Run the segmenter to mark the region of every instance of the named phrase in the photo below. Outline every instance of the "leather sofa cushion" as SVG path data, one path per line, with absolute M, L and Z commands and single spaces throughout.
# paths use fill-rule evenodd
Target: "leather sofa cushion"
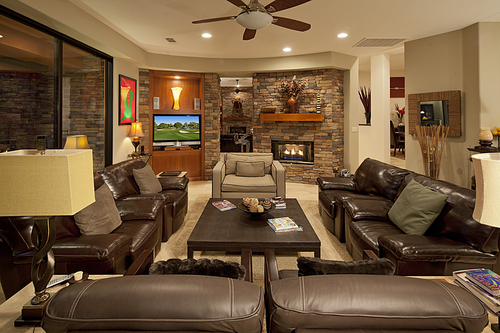
M 51 300 L 47 306 L 43 323 L 43 329 L 48 332 L 79 331 L 141 331 L 156 332 L 168 330 L 174 332 L 218 332 L 261 333 L 264 310 L 264 293 L 258 285 L 233 279 L 208 276 L 174 275 L 140 275 L 88 281 L 72 285 L 59 291 Z
M 98 172 L 113 194 L 115 201 L 125 196 L 141 193 L 136 183 L 133 174 L 133 169 L 139 169 L 144 167 L 145 165 L 144 161 L 137 159 L 128 160 L 109 166 L 102 170 L 98 171 Z
M 462 242 L 470 245 L 485 252 L 491 253 L 499 251 L 498 242 L 500 229 L 481 224 L 472 218 L 475 202 L 475 191 L 452 184 L 444 181 L 438 180 L 422 175 L 411 174 L 405 178 L 402 186 L 405 186 L 413 179 L 428 188 L 437 192 L 447 195 L 448 199 L 441 213 L 425 234 L 431 236 L 440 236 L 452 239 L 458 242 Z
M 225 163 L 226 167 L 226 175 L 232 174 L 236 174 L 236 161 L 264 161 L 265 165 L 265 173 L 270 175 L 271 171 L 271 166 L 273 162 L 273 157 L 272 153 L 255 153 L 249 154 L 241 153 L 229 153 L 225 155 L 226 161 Z
M 408 170 L 399 168 L 373 159 L 368 158 L 363 161 L 354 174 L 354 181 L 357 191 L 363 194 L 372 194 L 382 196 L 390 200 L 394 200 L 400 186 L 405 177 L 409 172 Z
M 386 251 L 391 253 L 400 260 L 407 261 L 438 262 L 464 262 L 468 263 L 472 262 L 477 265 L 486 264 L 494 264 L 496 261 L 496 255 L 480 251 L 469 245 L 443 237 L 432 237 L 416 235 L 398 234 L 387 234 L 379 237 L 378 242 L 380 247 Z
M 168 176 L 170 177 L 162 177 L 158 178 L 162 186 L 162 190 L 178 190 L 187 191 L 187 187 L 189 182 L 189 178 L 181 177 L 172 177 Z
M 120 214 L 122 221 L 133 220 L 155 220 L 160 213 L 164 205 L 164 200 L 155 200 L 148 198 L 142 198 L 144 199 L 130 200 L 119 200 L 115 202 L 117 208 Z
M 108 234 L 121 225 L 121 219 L 113 197 L 107 185 L 103 185 L 95 191 L 95 202 L 80 211 L 74 215 L 75 222 L 82 235 L 89 235 Z
M 276 192 L 276 185 L 271 175 L 267 174 L 263 177 L 239 177 L 234 174 L 227 174 L 223 182 L 221 187 L 223 192 Z
M 154 248 L 158 241 L 158 237 L 162 237 L 159 233 L 157 237 L 152 237 L 153 234 L 158 231 L 159 225 L 158 221 L 150 220 L 145 220 L 137 221 L 131 220 L 129 221 L 124 221 L 120 227 L 113 232 L 113 234 L 122 235 L 127 236 L 128 235 L 132 236 L 132 241 L 130 245 L 129 250 L 132 256 L 132 262 L 135 258 L 135 257 L 141 254 L 143 250 Z
M 362 220 L 367 219 L 372 220 L 389 221 L 388 213 L 392 206 L 393 206 L 393 202 L 383 197 L 371 196 L 365 196 L 365 198 L 359 197 L 346 198 L 343 202 L 343 206 L 345 210 L 345 214 L 351 218 L 351 220 Z
M 391 221 L 407 234 L 418 235 L 423 235 L 441 212 L 445 204 L 448 197 L 446 195 L 430 190 L 417 182 L 412 180 L 405 188 L 389 210 L 388 215 Z
M 371 250 L 380 257 L 379 237 L 389 234 L 402 234 L 404 233 L 391 222 L 366 220 L 361 220 L 359 221 L 352 221 L 348 222 L 352 238 L 351 242 L 356 243 L 360 245 L 362 249 Z
M 158 193 L 162 191 L 162 186 L 151 167 L 148 163 L 143 168 L 137 169 L 133 169 L 133 175 L 136 182 L 140 190 L 140 194 L 149 194 Z
M 356 191 L 355 182 L 354 184 L 353 178 L 329 177 L 318 177 L 317 182 L 319 189 L 323 191 L 328 190 L 337 190 Z
M 271 305 L 271 329 L 273 333 L 307 332 L 414 332 L 421 330 L 428 332 L 482 332 L 488 321 L 488 314 L 485 309 L 471 293 L 459 287 L 445 282 L 396 276 L 350 275 L 321 275 L 277 280 L 270 283 L 269 295 L 273 298 L 267 303 Z

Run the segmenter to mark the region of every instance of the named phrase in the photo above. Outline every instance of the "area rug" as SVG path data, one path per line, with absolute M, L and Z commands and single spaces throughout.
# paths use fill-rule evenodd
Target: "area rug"
M 317 200 L 305 200 L 297 199 L 299 203 L 321 242 L 321 258 L 334 260 L 351 261 L 352 257 L 347 252 L 344 244 L 340 243 L 323 225 L 319 213 Z M 183 259 L 187 258 L 187 241 L 192 231 L 208 200 L 190 200 L 188 212 L 181 228 L 175 233 L 170 238 L 167 242 L 163 243 L 160 253 L 156 257 L 155 261 L 177 258 Z M 296 259 L 300 256 L 313 256 L 313 252 L 276 252 L 279 269 L 297 269 L 297 264 Z M 215 259 L 215 258 L 227 261 L 231 261 L 240 262 L 240 254 L 236 248 L 234 252 L 194 251 L 194 259 L 204 258 Z M 253 255 L 252 261 L 253 271 L 253 282 L 264 287 L 264 255 L 259 253 Z

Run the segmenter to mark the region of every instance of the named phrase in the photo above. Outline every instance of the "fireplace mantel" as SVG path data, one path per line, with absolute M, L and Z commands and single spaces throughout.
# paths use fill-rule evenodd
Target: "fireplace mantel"
M 323 113 L 305 113 L 285 114 L 260 113 L 260 121 L 266 121 L 270 122 L 277 121 L 296 121 L 294 122 L 302 121 L 319 122 L 323 121 Z

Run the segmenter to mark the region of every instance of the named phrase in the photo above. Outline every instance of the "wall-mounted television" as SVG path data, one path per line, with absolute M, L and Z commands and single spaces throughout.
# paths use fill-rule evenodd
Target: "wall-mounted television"
M 201 141 L 201 134 L 200 130 L 201 124 L 201 115 L 163 114 L 153 114 L 153 146 L 168 146 L 191 145 L 199 145 Z

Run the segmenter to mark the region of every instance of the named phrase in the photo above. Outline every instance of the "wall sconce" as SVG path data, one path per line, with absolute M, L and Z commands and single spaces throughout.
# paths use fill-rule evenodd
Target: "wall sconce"
M 135 123 L 131 123 L 131 126 L 130 131 L 128 135 L 129 137 L 133 137 L 132 142 L 132 143 L 135 148 L 135 152 L 133 153 L 137 153 L 137 147 L 138 147 L 140 143 L 139 136 L 144 136 L 144 134 L 142 130 L 142 123 L 140 122 L 133 122 Z
M 180 94 L 182 90 L 182 88 L 180 87 L 172 87 L 171 89 L 173 94 L 174 100 L 174 104 L 173 108 L 174 110 L 178 110 L 180 109 L 179 100 Z
M 65 149 L 90 149 L 88 142 L 87 136 L 85 135 L 71 135 L 73 136 L 69 136 L 66 138 L 66 142 L 64 148 Z

